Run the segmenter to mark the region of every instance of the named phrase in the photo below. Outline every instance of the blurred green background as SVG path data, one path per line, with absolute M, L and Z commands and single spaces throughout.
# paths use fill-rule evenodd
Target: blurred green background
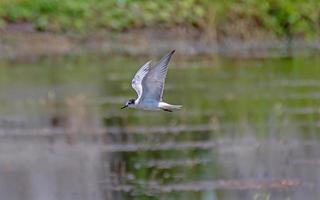
M 316 0 L 267 0 L 263 1 L 255 0 L 191 0 L 175 1 L 167 0 L 159 1 L 137 0 L 70 0 L 66 1 L 54 0 L 2 0 L 0 3 L 0 16 L 1 24 L 16 22 L 31 22 L 36 29 L 44 31 L 68 32 L 72 31 L 85 33 L 104 28 L 116 31 L 121 31 L 132 28 L 139 28 L 153 26 L 173 27 L 177 25 L 191 26 L 209 32 L 223 29 L 226 23 L 240 23 L 238 28 L 250 28 L 245 30 L 249 34 L 250 30 L 261 29 L 281 36 L 291 34 L 302 34 L 308 36 L 313 36 L 319 34 L 320 14 L 319 8 L 320 2 Z
M 134 199 L 233 200 L 271 200 L 275 199 L 294 200 L 306 199 L 320 200 L 320 145 L 319 141 L 320 121 L 320 61 L 319 56 L 320 1 L 316 0 L 179 0 L 103 0 L 0 0 L 0 199 L 17 200 L 111 200 Z M 177 112 L 150 112 L 132 109 L 120 110 L 124 102 L 136 96 L 130 84 L 135 72 L 148 60 L 153 60 L 153 65 L 166 53 L 176 48 L 170 64 L 164 95 L 164 100 L 174 104 L 183 104 L 183 109 Z

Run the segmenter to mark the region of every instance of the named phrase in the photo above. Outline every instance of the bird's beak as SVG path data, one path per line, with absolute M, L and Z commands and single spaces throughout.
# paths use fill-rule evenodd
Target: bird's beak
M 123 109 L 127 107 L 128 107 L 128 105 L 124 105 L 124 106 L 120 108 Z

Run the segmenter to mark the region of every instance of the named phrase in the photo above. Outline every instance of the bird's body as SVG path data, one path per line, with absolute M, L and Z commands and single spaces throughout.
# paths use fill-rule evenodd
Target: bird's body
M 160 110 L 169 111 L 169 112 L 173 110 L 174 109 L 179 109 L 183 106 L 177 105 L 173 105 L 163 102 L 159 102 L 152 100 L 145 100 L 147 101 L 139 102 L 129 107 L 131 107 L 146 110 Z
M 170 60 L 172 55 L 175 51 L 174 50 L 164 56 L 154 67 L 151 67 L 151 61 L 149 61 L 142 66 L 135 75 L 132 81 L 132 86 L 138 95 L 138 99 L 130 99 L 123 108 L 129 107 L 147 110 L 162 110 L 172 112 L 173 109 L 179 109 L 183 106 L 177 105 L 173 105 L 166 103 L 162 101 L 162 97 L 163 93 L 165 80 L 168 68 L 168 64 Z

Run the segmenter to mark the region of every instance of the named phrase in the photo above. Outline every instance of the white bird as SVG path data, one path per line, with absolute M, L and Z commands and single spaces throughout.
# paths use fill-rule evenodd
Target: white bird
M 164 56 L 154 67 L 151 67 L 151 61 L 149 61 L 142 66 L 135 75 L 132 81 L 132 87 L 136 92 L 138 96 L 137 99 L 129 99 L 126 103 L 121 109 L 129 107 L 147 110 L 162 110 L 170 112 L 175 109 L 179 109 L 183 106 L 179 105 L 173 105 L 166 103 L 162 101 L 164 86 L 168 68 L 168 64 L 175 50 L 174 50 Z

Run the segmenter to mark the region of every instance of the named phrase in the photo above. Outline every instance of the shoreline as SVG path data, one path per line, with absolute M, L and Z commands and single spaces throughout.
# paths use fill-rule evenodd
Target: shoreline
M 308 56 L 320 54 L 320 39 L 307 40 L 302 38 L 294 38 L 290 40 L 283 38 L 278 38 L 268 35 L 258 37 L 244 40 L 239 38 L 225 36 L 222 38 L 214 37 L 210 37 L 196 30 L 179 27 L 175 29 L 149 28 L 140 29 L 117 33 L 109 31 L 102 31 L 84 36 L 76 36 L 72 34 L 64 33 L 40 32 L 34 30 L 30 24 L 13 24 L 5 27 L 0 30 L 0 59 L 17 59 L 21 58 L 34 59 L 45 56 L 68 55 L 86 53 L 131 55 L 135 56 L 144 55 L 158 55 L 162 54 L 170 49 L 176 49 L 178 54 L 182 56 L 191 56 L 201 55 L 214 57 L 218 56 L 236 58 L 270 58 L 275 57 Z

